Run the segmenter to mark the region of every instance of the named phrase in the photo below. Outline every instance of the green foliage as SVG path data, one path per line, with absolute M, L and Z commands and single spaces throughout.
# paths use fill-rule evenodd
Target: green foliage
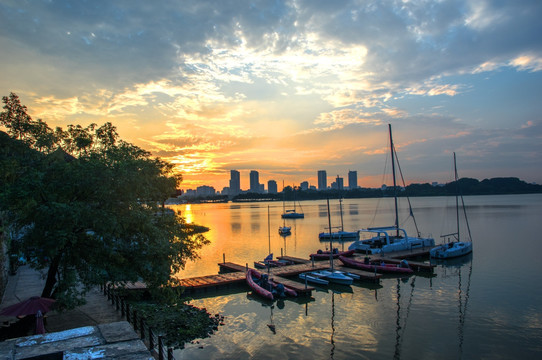
M 160 303 L 144 302 L 137 302 L 132 305 L 136 310 L 139 316 L 142 316 L 150 327 L 165 337 L 167 345 L 177 347 L 183 348 L 185 343 L 200 338 L 205 338 L 214 332 L 222 322 L 223 318 L 217 314 L 214 317 L 207 313 L 206 309 L 200 309 L 190 305 L 182 303 L 170 305 L 165 305 Z
M 120 284 L 142 280 L 153 288 L 176 282 L 171 275 L 183 268 L 186 261 L 197 257 L 197 250 L 208 242 L 195 227 L 187 225 L 180 215 L 161 206 L 177 187 L 182 177 L 171 173 L 172 165 L 152 157 L 149 152 L 123 141 L 117 142 L 117 130 L 109 123 L 99 127 L 93 124 L 87 127 L 69 126 L 67 132 L 57 128 L 53 133 L 42 121 L 34 122 L 26 113 L 26 107 L 21 106 L 16 95 L 12 93 L 9 97 L 4 97 L 4 111 L 1 115 L 2 123 L 9 130 L 11 137 L 1 132 L 0 168 L 1 172 L 0 210 L 8 222 L 23 232 L 24 236 L 14 242 L 13 247 L 23 252 L 36 268 L 48 269 L 48 277 L 42 296 L 55 296 L 60 306 L 70 308 L 78 304 L 88 287 L 109 282 Z M 37 134 L 53 134 L 49 143 Z

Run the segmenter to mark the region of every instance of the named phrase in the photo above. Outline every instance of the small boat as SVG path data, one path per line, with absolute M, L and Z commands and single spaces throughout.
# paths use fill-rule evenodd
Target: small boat
M 291 227 L 285 225 L 285 219 L 283 216 L 283 224 L 280 228 L 279 226 L 279 234 L 283 236 L 290 235 L 291 233 Z M 284 181 L 283 184 L 283 214 L 287 213 L 286 212 L 285 208 L 284 187 Z
M 395 148 L 393 144 L 391 125 L 389 125 L 389 135 L 393 181 L 395 212 L 395 222 L 393 226 L 379 227 L 374 227 L 360 230 L 360 239 L 354 242 L 349 246 L 349 250 L 354 250 L 366 254 L 376 254 L 393 252 L 416 249 L 426 247 L 435 247 L 434 239 L 430 237 L 424 238 L 419 235 L 416 237 L 407 235 L 406 231 L 399 226 L 398 200 L 397 191 L 398 187 L 397 185 L 395 168 L 396 162 L 396 155 Z M 410 216 L 413 216 L 412 208 L 410 208 Z
M 293 209 L 285 210 L 281 216 L 284 219 L 295 219 L 304 218 L 304 213 L 300 212 L 299 214 L 296 210 L 295 187 L 293 190 L 294 194 L 294 202 L 293 200 L 294 207 Z M 283 185 L 283 195 L 284 193 L 284 183 Z M 298 206 L 301 208 L 301 205 Z
M 328 281 L 323 278 L 321 278 L 311 274 L 312 273 L 302 273 L 298 275 L 300 279 L 305 280 L 308 282 L 323 285 L 328 285 L 329 281 Z
M 441 237 L 446 238 L 453 237 L 454 241 L 441 245 L 430 250 L 430 257 L 440 259 L 448 259 L 466 255 L 472 252 L 472 240 L 464 202 L 463 198 L 460 192 L 458 186 L 456 189 L 456 221 L 457 231 L 453 233 L 441 236 Z M 461 241 L 460 232 L 459 197 L 461 199 L 463 212 L 469 241 Z M 456 187 L 458 184 L 458 177 L 456 163 L 456 155 L 454 151 L 454 166 Z
M 359 238 L 359 231 L 353 231 L 351 232 L 339 230 L 340 231 L 332 232 L 331 234 L 328 232 L 323 232 L 319 233 L 319 239 L 322 241 L 329 241 L 330 239 L 340 241 L 349 241 L 358 240 Z
M 342 241 L 353 241 L 359 239 L 359 231 L 344 231 L 343 215 L 342 206 L 342 199 L 339 199 L 340 212 L 341 224 L 338 231 L 334 232 L 333 231 L 323 232 L 319 233 L 319 237 L 320 241 L 327 241 L 331 240 Z
M 263 269 L 269 267 L 278 267 L 290 265 L 294 265 L 294 262 L 290 260 L 282 260 L 284 259 L 274 260 L 273 257 L 273 253 L 271 253 L 262 261 L 255 261 L 253 265 L 257 268 Z
M 255 261 L 253 265 L 257 268 L 264 269 L 268 267 L 280 267 L 294 264 L 294 262 L 287 260 L 266 260 L 262 261 Z
M 304 218 L 304 213 L 297 213 L 294 208 L 294 210 L 286 210 L 286 212 L 281 215 L 283 219 L 295 219 Z
M 267 274 L 263 274 L 253 269 L 249 269 L 246 274 L 246 279 L 247 283 L 252 290 L 259 295 L 270 300 L 287 296 L 292 296 L 294 297 L 298 295 L 294 290 L 287 287 L 282 284 L 278 284 L 269 278 Z
M 321 270 L 317 271 L 310 272 L 310 275 L 319 278 L 324 279 L 332 283 L 340 284 L 345 285 L 351 285 L 353 282 L 353 278 L 340 271 Z
M 291 233 L 291 227 L 285 226 L 281 226 L 278 231 L 280 235 L 286 236 L 284 235 L 290 235 Z
M 311 254 L 310 253 L 310 258 L 314 260 L 329 260 L 331 256 L 333 259 L 337 259 L 340 256 L 348 257 L 352 256 L 355 252 L 355 250 L 341 251 L 337 251 L 339 250 L 335 248 L 331 254 L 331 251 L 326 251 L 318 250 L 317 253 Z
M 379 273 L 391 273 L 408 274 L 412 274 L 414 271 L 408 266 L 408 262 L 403 261 L 399 264 L 372 263 L 367 260 L 363 262 L 349 258 L 344 257 L 340 256 L 339 259 L 345 266 L 373 272 L 375 271 Z

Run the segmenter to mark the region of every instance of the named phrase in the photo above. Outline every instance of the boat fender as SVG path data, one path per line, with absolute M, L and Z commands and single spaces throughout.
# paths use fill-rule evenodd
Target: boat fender
M 400 267 L 405 268 L 409 268 L 409 265 L 407 260 L 403 259 L 402 261 L 401 259 L 400 266 Z
M 332 254 L 338 254 L 339 251 L 338 248 L 334 248 L 332 252 L 334 253 Z
M 320 248 L 317 252 L 317 254 L 322 254 L 323 252 Z

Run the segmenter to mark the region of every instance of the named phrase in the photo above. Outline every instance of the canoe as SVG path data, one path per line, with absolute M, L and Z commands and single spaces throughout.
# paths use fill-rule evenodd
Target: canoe
M 310 254 L 310 258 L 314 260 L 329 260 L 330 258 L 330 251 L 322 251 L 312 254 Z M 339 251 L 332 254 L 333 259 L 337 259 L 339 256 L 348 257 L 352 256 L 355 252 L 355 250 L 350 250 L 346 251 Z
M 392 264 L 380 264 L 367 263 L 348 258 L 339 255 L 339 260 L 346 266 L 363 270 L 373 272 L 375 271 L 379 273 L 389 273 L 410 274 L 414 272 L 411 268 L 405 267 L 401 267 L 400 265 Z
M 259 283 L 262 277 L 261 273 L 253 269 L 249 269 L 246 275 L 246 279 L 247 283 L 252 290 L 259 295 L 270 300 L 286 295 L 295 297 L 297 294 L 294 290 L 287 287 L 281 284 L 278 284 L 271 279 L 267 279 L 267 287 L 263 286 Z

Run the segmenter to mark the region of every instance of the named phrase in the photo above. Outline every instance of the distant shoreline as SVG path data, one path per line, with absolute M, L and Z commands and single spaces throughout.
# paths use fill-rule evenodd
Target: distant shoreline
M 428 183 L 420 184 L 411 184 L 405 187 L 397 187 L 397 197 L 403 197 L 454 196 L 458 191 L 462 195 L 501 195 L 542 193 L 542 185 L 527 183 L 515 177 L 485 179 L 481 181 L 469 178 L 463 178 L 453 182 L 441 185 L 433 185 Z M 221 195 L 194 197 L 183 196 L 169 199 L 167 204 L 200 203 L 254 202 L 271 201 L 291 201 L 316 200 L 343 198 L 378 198 L 394 196 L 394 188 L 384 186 L 380 188 L 362 188 L 338 190 L 332 189 L 319 191 L 310 189 L 306 190 L 295 190 L 295 195 L 293 190 L 274 194 L 248 192 L 232 197 Z

